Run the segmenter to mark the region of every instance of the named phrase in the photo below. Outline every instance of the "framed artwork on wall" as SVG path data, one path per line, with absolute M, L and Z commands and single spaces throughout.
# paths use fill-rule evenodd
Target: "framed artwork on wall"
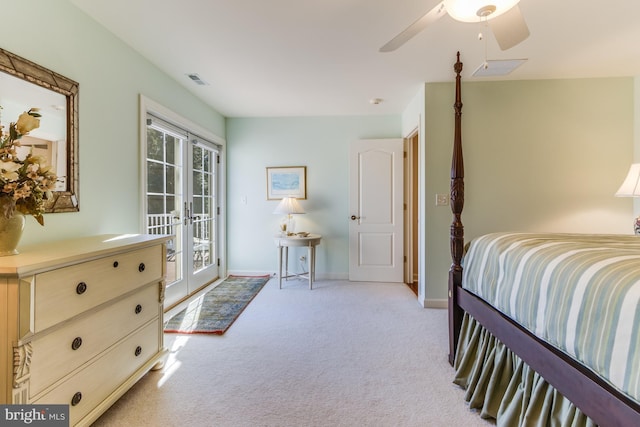
M 267 177 L 267 200 L 278 200 L 288 196 L 300 199 L 306 199 L 306 166 L 287 166 L 283 167 L 266 167 Z

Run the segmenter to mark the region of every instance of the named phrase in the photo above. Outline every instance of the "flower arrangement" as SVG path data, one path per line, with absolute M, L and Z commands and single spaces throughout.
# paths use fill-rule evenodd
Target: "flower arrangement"
M 51 197 L 51 191 L 54 187 L 57 177 L 41 156 L 35 156 L 30 153 L 23 159 L 19 158 L 16 148 L 20 146 L 20 138 L 39 126 L 41 116 L 37 107 L 21 114 L 16 122 L 11 122 L 7 132 L 0 123 L 0 215 L 10 219 L 17 211 L 27 215 L 31 215 L 37 220 L 39 224 L 44 225 L 44 206 L 45 200 Z

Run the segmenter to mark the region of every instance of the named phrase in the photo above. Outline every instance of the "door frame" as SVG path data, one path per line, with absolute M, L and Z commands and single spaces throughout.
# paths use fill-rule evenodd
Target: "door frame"
M 417 218 L 414 224 L 416 228 L 412 233 L 417 239 L 417 253 L 418 263 L 417 267 L 418 281 L 417 285 L 418 289 L 418 304 L 424 308 L 446 308 L 447 300 L 427 301 L 426 279 L 427 275 L 425 258 L 427 253 L 426 248 L 426 213 L 427 209 L 425 192 L 427 187 L 427 176 L 426 169 L 427 157 L 424 116 L 423 114 L 417 114 L 414 120 L 410 120 L 403 133 L 405 140 L 411 138 L 417 138 L 417 144 L 416 149 L 409 153 L 408 156 L 414 156 L 416 159 L 408 161 L 415 165 L 416 170 L 412 171 L 417 179 L 417 196 L 414 201 L 418 205 L 412 210 L 416 212 Z
M 140 212 L 146 212 L 146 190 L 147 186 L 146 167 L 146 148 L 147 128 L 146 121 L 147 113 L 151 113 L 167 121 L 183 127 L 191 132 L 220 146 L 220 161 L 218 167 L 217 185 L 218 189 L 218 204 L 220 211 L 217 221 L 217 238 L 219 245 L 218 256 L 220 260 L 219 271 L 219 277 L 224 279 L 227 275 L 227 262 L 226 209 L 226 142 L 224 138 L 218 136 L 156 102 L 140 94 L 139 99 L 139 144 L 140 156 L 139 179 L 140 184 L 139 189 Z M 140 214 L 139 223 L 139 232 L 144 234 L 147 226 L 144 216 Z M 165 307 L 165 311 L 171 307 Z
M 405 162 L 404 200 L 405 204 L 404 240 L 405 246 L 405 282 L 419 297 L 420 289 L 420 241 L 419 236 L 420 220 L 420 181 L 419 176 L 420 166 L 418 154 L 420 150 L 419 143 L 419 131 L 416 129 L 404 138 Z

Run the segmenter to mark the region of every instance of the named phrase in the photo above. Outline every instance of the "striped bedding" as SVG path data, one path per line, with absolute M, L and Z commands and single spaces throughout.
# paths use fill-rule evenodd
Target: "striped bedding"
M 596 373 L 636 401 L 640 401 L 640 237 L 616 235 L 507 233 L 493 233 L 473 239 L 463 261 L 463 287 L 481 298 L 537 336 L 561 350 Z

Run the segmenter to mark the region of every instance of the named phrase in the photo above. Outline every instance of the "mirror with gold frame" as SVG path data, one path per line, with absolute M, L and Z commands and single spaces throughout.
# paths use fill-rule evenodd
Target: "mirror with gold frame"
M 49 160 L 49 164 L 57 174 L 59 180 L 54 190 L 52 199 L 48 200 L 45 207 L 47 213 L 66 212 L 79 212 L 78 192 L 79 188 L 78 148 L 78 102 L 79 84 L 72 80 L 0 48 L 0 114 L 0 123 L 15 121 L 22 112 L 34 108 L 39 108 L 41 113 L 40 126 L 21 139 L 22 149 L 35 151 Z

